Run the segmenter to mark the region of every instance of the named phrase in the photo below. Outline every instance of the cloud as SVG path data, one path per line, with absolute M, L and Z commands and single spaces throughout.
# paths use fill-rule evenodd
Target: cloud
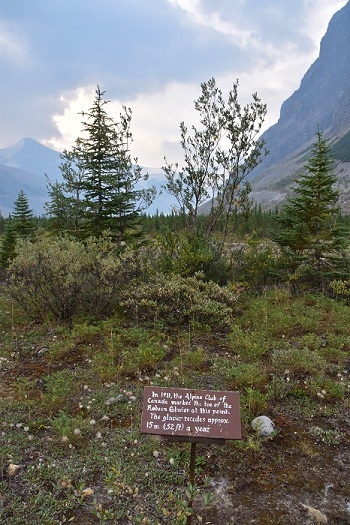
M 133 152 L 144 166 L 161 166 L 164 154 L 174 161 L 179 154 L 179 123 L 183 120 L 190 125 L 197 120 L 192 102 L 200 95 L 200 83 L 214 76 L 225 93 L 236 79 L 240 79 L 239 95 L 243 103 L 250 100 L 251 93 L 256 91 L 269 108 L 266 126 L 276 122 L 282 102 L 299 86 L 302 77 L 318 54 L 320 40 L 333 13 L 345 5 L 346 0 L 248 0 L 98 0 L 62 0 L 58 2 L 13 0 L 1 3 L 3 21 L 1 67 L 2 78 L 1 103 L 1 146 L 10 145 L 27 135 L 60 150 L 70 147 L 81 131 L 81 118 L 77 113 L 92 106 L 95 88 L 98 84 L 111 102 L 110 109 L 116 119 L 123 103 L 133 109 L 132 131 L 134 136 Z
M 18 67 L 27 68 L 31 62 L 28 43 L 15 24 L 7 24 L 6 21 L 0 21 L 0 45 L 2 57 L 3 60 L 14 64 Z

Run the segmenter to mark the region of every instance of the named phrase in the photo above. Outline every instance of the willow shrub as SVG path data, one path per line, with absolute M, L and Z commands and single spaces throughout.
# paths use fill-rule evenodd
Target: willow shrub
M 197 274 L 191 277 L 185 277 L 174 274 L 165 275 L 158 272 L 149 282 L 136 282 L 124 289 L 121 304 L 127 313 L 134 318 L 135 322 L 158 323 L 167 326 L 189 327 L 188 325 L 215 328 L 227 327 L 232 319 L 233 310 L 236 304 L 237 294 L 226 287 L 221 287 L 213 282 L 204 282 L 202 274 Z
M 122 254 L 117 254 L 115 246 L 109 237 L 105 236 L 100 239 L 91 239 L 84 243 L 65 237 L 56 239 L 48 238 L 42 238 L 35 242 L 23 241 L 18 244 L 16 257 L 9 267 L 7 286 L 8 293 L 25 311 L 31 319 L 40 320 L 54 319 L 61 321 L 69 321 L 77 316 L 99 318 L 111 314 L 119 302 L 120 293 L 124 285 L 136 276 L 140 270 L 139 260 L 132 251 L 127 250 Z

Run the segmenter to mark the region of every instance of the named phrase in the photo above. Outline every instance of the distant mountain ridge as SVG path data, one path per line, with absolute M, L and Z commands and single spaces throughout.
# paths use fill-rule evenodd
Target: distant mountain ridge
M 31 138 L 25 138 L 10 147 L 0 149 L 0 214 L 6 218 L 13 210 L 13 204 L 22 188 L 28 199 L 30 207 L 36 216 L 43 216 L 45 212 L 44 205 L 49 199 L 47 184 L 46 174 L 51 182 L 62 181 L 62 175 L 59 167 L 62 163 L 60 153 L 45 146 Z M 172 196 L 163 192 L 154 202 L 146 212 L 150 214 L 161 213 L 170 214 L 175 201 Z M 159 193 L 165 181 L 164 176 L 159 170 L 149 168 L 149 180 L 140 184 L 141 188 L 154 185 Z
M 266 142 L 266 146 L 270 153 L 250 175 L 253 190 L 252 197 L 267 209 L 281 203 L 287 194 L 292 180 L 303 168 L 317 131 L 323 131 L 326 139 L 333 150 L 336 163 L 335 171 L 341 184 L 341 204 L 344 210 L 350 213 L 350 146 L 349 138 L 350 127 L 350 1 L 332 17 L 326 33 L 321 41 L 319 56 L 304 75 L 299 88 L 282 104 L 279 121 L 262 135 Z M 341 151 L 336 145 L 343 141 Z M 349 154 L 345 154 L 348 147 Z
M 0 149 L 0 212 L 3 217 L 7 217 L 13 209 L 13 204 L 22 188 L 28 199 L 30 207 L 37 216 L 43 215 L 44 211 L 44 203 L 48 200 L 47 183 L 45 175 L 46 173 L 51 181 L 61 180 L 61 173 L 58 166 L 61 164 L 60 153 L 44 146 L 33 139 L 29 138 L 25 138 L 12 146 L 6 148 Z

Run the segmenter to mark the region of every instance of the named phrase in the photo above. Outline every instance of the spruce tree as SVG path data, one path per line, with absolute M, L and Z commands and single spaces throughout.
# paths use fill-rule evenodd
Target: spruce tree
M 323 285 L 327 279 L 346 269 L 345 249 L 349 244 L 349 238 L 346 230 L 341 222 L 340 211 L 338 204 L 339 194 L 335 187 L 336 179 L 333 168 L 333 163 L 330 151 L 322 132 L 317 132 L 316 139 L 312 149 L 312 155 L 305 167 L 305 172 L 296 180 L 293 195 L 287 200 L 276 220 L 279 227 L 273 238 L 281 248 L 284 256 L 284 260 L 294 278 L 303 278 L 319 286 Z
M 5 223 L 4 232 L 1 238 L 0 247 L 0 268 L 5 269 L 7 268 L 12 260 L 16 255 L 16 246 L 17 236 L 14 229 L 14 225 L 12 219 L 7 219 Z
M 22 189 L 21 189 L 14 203 L 14 209 L 12 215 L 13 224 L 13 228 L 16 234 L 21 237 L 28 237 L 34 232 L 35 228 L 35 221 L 32 209 L 30 209 L 28 200 L 25 194 Z
M 100 236 L 108 230 L 114 238 L 121 241 L 139 234 L 142 211 L 150 205 L 155 193 L 153 188 L 145 190 L 137 189 L 137 184 L 148 177 L 142 175 L 141 168 L 137 163 L 137 159 L 132 159 L 130 152 L 132 136 L 130 129 L 132 113 L 130 109 L 124 107 L 118 123 L 107 114 L 106 107 L 109 101 L 103 100 L 104 93 L 97 87 L 93 105 L 83 116 L 83 137 L 77 139 L 72 150 L 63 154 L 63 163 L 60 167 L 64 181 L 63 186 L 51 186 L 51 202 L 47 207 L 52 219 L 58 218 L 58 211 L 68 213 L 66 224 L 73 223 L 79 237 Z

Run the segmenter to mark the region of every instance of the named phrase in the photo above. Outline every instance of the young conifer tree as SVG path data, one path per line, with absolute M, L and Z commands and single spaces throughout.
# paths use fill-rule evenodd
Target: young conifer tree
M 6 269 L 9 265 L 11 261 L 15 258 L 16 254 L 16 246 L 17 236 L 15 232 L 13 222 L 11 219 L 7 219 L 5 223 L 4 232 L 1 238 L 0 245 L 0 269 Z
M 346 264 L 345 250 L 349 243 L 349 236 L 341 220 L 340 211 L 338 204 L 339 194 L 335 187 L 336 179 L 333 168 L 333 163 L 330 151 L 322 132 L 317 132 L 316 140 L 312 149 L 312 155 L 305 167 L 305 171 L 295 182 L 294 193 L 286 202 L 277 216 L 278 232 L 274 235 L 274 239 L 281 248 L 287 265 L 296 278 L 303 278 L 319 286 L 323 285 L 330 276 L 336 277 L 337 272 L 346 271 Z
M 35 221 L 33 212 L 30 208 L 28 199 L 25 194 L 23 190 L 21 189 L 14 203 L 14 207 L 13 212 L 11 215 L 13 222 L 13 228 L 16 234 L 20 237 L 27 237 L 33 234 L 35 227 Z
M 60 168 L 65 182 L 61 187 L 52 187 L 51 198 L 55 199 L 48 206 L 54 216 L 57 204 L 64 204 L 64 208 L 71 214 L 67 223 L 74 223 L 75 234 L 82 238 L 91 236 L 99 237 L 108 230 L 115 240 L 124 241 L 141 233 L 140 225 L 143 210 L 149 206 L 156 193 L 153 188 L 144 190 L 136 188 L 139 182 L 146 179 L 137 163 L 137 159 L 132 159 L 130 152 L 130 145 L 132 138 L 130 127 L 132 114 L 130 109 L 124 107 L 118 123 L 107 114 L 106 107 L 109 101 L 104 100 L 104 93 L 97 87 L 93 105 L 86 113 L 81 113 L 85 119 L 82 123 L 82 136 L 77 139 L 71 151 L 67 151 L 62 155 L 63 163 Z

